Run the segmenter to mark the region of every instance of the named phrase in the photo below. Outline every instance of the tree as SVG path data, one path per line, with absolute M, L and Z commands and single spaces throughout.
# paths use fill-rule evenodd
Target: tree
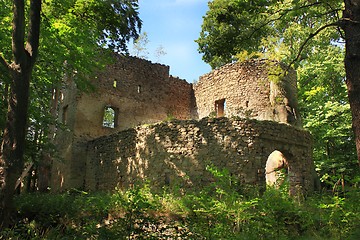
M 209 3 L 209 9 L 205 16 L 200 37 L 197 41 L 199 45 L 199 52 L 204 54 L 202 58 L 214 68 L 229 62 L 236 61 L 245 52 L 267 58 L 274 58 L 282 61 L 297 68 L 303 64 L 314 52 L 323 54 L 331 48 L 338 48 L 342 39 L 344 39 L 346 52 L 345 57 L 346 82 L 350 107 L 352 114 L 352 126 L 355 137 L 358 161 L 360 165 L 360 75 L 358 71 L 360 62 L 360 43 L 358 34 L 360 29 L 360 0 L 334 0 L 324 1 L 290 0 L 277 1 L 269 0 L 259 0 L 255 1 L 245 0 L 229 0 L 223 1 L 215 0 Z
M 359 73 L 360 65 L 360 34 L 359 36 L 360 28 L 360 0 L 344 0 L 345 6 L 343 13 L 343 18 L 341 21 L 341 26 L 345 33 L 344 35 L 346 44 L 345 47 L 346 51 L 345 58 L 346 82 L 351 112 L 352 114 L 352 125 L 355 136 L 355 140 L 357 151 L 358 160 L 360 166 L 360 71 Z
M 50 0 L 43 3 L 39 0 L 31 0 L 27 6 L 28 1 L 20 0 L 6 0 L 1 2 L 0 16 L 5 22 L 12 18 L 12 29 L 8 29 L 5 24 L 0 28 L 2 52 L 0 59 L 0 64 L 3 70 L 0 80 L 1 90 L 6 94 L 2 102 L 3 106 L 7 105 L 6 117 L 2 140 L 0 160 L 3 177 L 0 196 L 0 226 L 8 226 L 13 208 L 13 200 L 15 183 L 23 170 L 24 162 L 25 143 L 28 129 L 28 117 L 30 89 L 36 88 L 41 89 L 46 82 L 52 82 L 46 85 L 60 86 L 58 81 L 65 74 L 73 74 L 77 72 L 75 79 L 80 83 L 99 65 L 95 60 L 98 55 L 108 52 L 99 48 L 105 48 L 118 52 L 127 52 L 126 43 L 132 38 L 137 38 L 141 23 L 137 13 L 138 5 L 136 0 L 116 0 L 99 1 L 69 0 L 60 2 Z M 12 49 L 8 44 L 8 32 L 12 32 Z M 34 116 L 30 124 L 38 123 L 38 119 Z M 39 46 L 44 52 L 38 56 Z M 32 74 L 35 82 L 31 84 Z M 40 37 L 40 28 L 44 34 Z M 11 2 L 14 6 L 11 12 Z M 34 65 L 38 58 L 38 65 Z M 51 93 L 51 88 L 46 90 Z M 27 28 L 27 35 L 24 33 Z M 37 101 L 31 101 L 32 104 Z
M 155 50 L 154 56 L 155 56 L 157 62 L 160 62 L 161 61 L 161 57 L 167 54 L 166 50 L 165 49 L 161 44 L 160 46 L 158 46 Z
M 4 180 L 1 193 L 1 223 L 6 225 L 10 217 L 10 211 L 7 210 L 11 208 L 15 184 L 17 179 L 21 174 L 23 166 L 24 144 L 25 144 L 26 128 L 31 73 L 35 63 L 38 51 L 39 43 L 41 0 L 34 0 L 30 2 L 28 30 L 26 43 L 24 46 L 25 34 L 25 1 L 15 0 L 13 3 L 13 27 L 12 42 L 13 62 L 9 64 L 3 57 L 0 60 L 1 64 L 6 68 L 7 72 L 11 77 L 9 95 L 7 100 L 8 104 L 8 108 L 5 128 L 2 141 L 1 150 L 1 159 L 4 169 Z
M 325 55 L 316 51 L 297 67 L 299 92 L 298 90 L 300 111 L 302 116 L 304 127 L 311 132 L 314 140 L 314 152 L 313 156 L 317 172 L 320 176 L 324 186 L 331 187 L 335 186 L 345 181 L 350 186 L 356 182 L 356 176 L 358 176 L 356 149 L 354 142 L 354 136 L 351 126 L 351 115 L 350 106 L 348 102 L 345 80 L 345 70 L 342 63 L 345 50 L 341 47 L 336 47 L 329 45 Z
M 134 41 L 131 51 L 131 55 L 135 56 L 136 57 L 144 59 L 148 59 L 149 54 L 148 47 L 149 41 L 147 32 L 143 32 L 139 37 L 139 38 Z M 161 57 L 167 54 L 163 46 L 161 45 L 160 45 L 155 49 L 154 54 L 155 60 L 156 62 L 160 62 Z
M 148 37 L 147 32 L 143 32 L 134 42 L 133 44 L 132 55 L 138 57 L 138 58 L 147 59 L 149 54 L 147 47 L 149 41 Z

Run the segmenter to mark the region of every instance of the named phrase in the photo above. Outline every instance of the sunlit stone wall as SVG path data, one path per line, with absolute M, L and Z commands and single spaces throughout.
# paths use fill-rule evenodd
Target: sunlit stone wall
M 296 78 L 296 74 L 294 70 L 290 69 L 276 61 L 262 60 L 251 60 L 251 61 L 232 63 L 224 66 L 200 77 L 200 79 L 194 86 L 194 91 L 196 98 L 197 112 L 199 118 L 210 116 L 227 116 L 225 117 L 237 116 L 262 120 L 269 120 L 286 123 L 297 126 L 301 126 L 300 115 L 298 111 Z
M 206 170 L 207 166 L 214 166 L 220 169 L 227 168 L 231 175 L 244 183 L 261 186 L 265 186 L 265 165 L 270 154 L 276 150 L 281 151 L 288 160 L 289 170 L 288 174 L 292 191 L 299 188 L 308 191 L 313 189 L 313 169 L 311 138 L 308 132 L 293 127 L 288 125 L 269 121 L 263 121 L 240 119 L 214 118 L 205 118 L 199 121 L 194 120 L 165 122 L 150 126 L 142 126 L 126 130 L 110 136 L 99 138 L 89 142 L 87 146 L 86 173 L 84 188 L 90 190 L 109 190 L 117 188 L 123 188 L 149 180 L 151 187 L 176 186 L 186 188 L 194 188 L 203 186 L 214 180 L 210 173 Z

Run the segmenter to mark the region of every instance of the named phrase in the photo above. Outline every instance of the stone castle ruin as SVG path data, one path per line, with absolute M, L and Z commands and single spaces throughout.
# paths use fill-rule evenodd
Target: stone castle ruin
M 229 64 L 200 77 L 198 83 L 192 84 L 170 75 L 168 66 L 152 63 L 146 60 L 119 55 L 114 58 L 113 63 L 91 80 L 96 90 L 90 93 L 79 92 L 73 82 L 68 82 L 62 94 L 59 115 L 67 130 L 58 130 L 56 144 L 62 157 L 53 163 L 52 176 L 52 191 L 59 191 L 72 188 L 90 190 L 111 190 L 117 188 L 124 188 L 145 180 L 150 182 L 152 187 L 177 186 L 186 188 L 199 187 L 214 180 L 207 170 L 207 166 L 214 166 L 220 169 L 226 168 L 232 176 L 238 179 L 243 183 L 264 186 L 266 182 L 275 183 L 278 168 L 287 168 L 291 191 L 310 191 L 314 188 L 311 138 L 310 134 L 302 129 L 297 106 L 296 73 L 290 70 L 286 76 L 274 72 L 284 67 L 275 61 L 253 60 L 247 62 Z

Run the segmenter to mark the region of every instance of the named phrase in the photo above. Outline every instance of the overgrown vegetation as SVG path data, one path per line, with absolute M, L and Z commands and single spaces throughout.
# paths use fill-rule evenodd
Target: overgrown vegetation
M 2 230 L 0 239 L 360 239 L 360 191 L 338 192 L 314 195 L 305 199 L 289 197 L 286 188 L 269 189 L 259 196 L 259 191 L 252 190 L 240 185 L 225 172 L 210 167 L 209 170 L 218 180 L 198 191 L 184 193 L 178 190 L 163 189 L 163 192 L 153 192 L 147 184 L 142 187 L 136 187 L 126 190 L 118 190 L 112 193 L 90 193 L 74 190 L 61 194 L 23 194 L 16 197 L 16 202 L 18 223 L 11 228 Z

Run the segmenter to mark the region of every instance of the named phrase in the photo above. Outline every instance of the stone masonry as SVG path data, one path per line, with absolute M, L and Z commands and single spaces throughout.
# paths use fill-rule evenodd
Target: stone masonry
M 117 188 L 124 188 L 145 180 L 149 180 L 153 186 L 160 187 L 173 185 L 187 188 L 203 186 L 212 181 L 212 176 L 206 171 L 206 167 L 211 165 L 220 169 L 227 168 L 230 174 L 244 183 L 261 186 L 265 185 L 265 164 L 270 154 L 275 150 L 281 151 L 287 157 L 289 170 L 290 186 L 294 192 L 298 185 L 309 191 L 313 188 L 311 146 L 311 137 L 308 132 L 283 124 L 275 124 L 270 121 L 261 121 L 236 118 L 232 119 L 222 118 L 204 118 L 199 121 L 193 120 L 180 121 L 176 120 L 161 123 L 149 126 L 141 126 L 123 131 L 109 136 L 96 139 L 87 144 L 86 174 L 83 188 L 90 190 L 105 190 Z
M 269 81 L 269 76 L 277 74 L 281 74 L 285 67 L 274 61 L 257 60 L 241 63 L 228 64 L 205 75 L 201 76 L 199 82 L 193 86 L 196 98 L 196 102 L 199 118 L 203 118 L 212 114 L 215 116 L 219 115 L 229 117 L 234 116 L 287 123 L 297 126 L 301 126 L 300 116 L 298 112 L 297 99 L 296 73 L 292 70 L 287 73 L 287 75 L 281 78 L 273 77 L 274 81 Z M 225 108 L 223 114 L 219 113 L 219 108 Z M 272 72 L 268 70 L 275 69 L 279 67 L 278 72 Z
M 311 139 L 309 133 L 301 129 L 301 123 L 297 107 L 295 72 L 289 71 L 287 75 L 274 78 L 270 77 L 274 68 L 285 69 L 278 62 L 259 60 L 230 64 L 204 75 L 195 85 L 169 75 L 169 67 L 137 58 L 118 55 L 114 58 L 114 62 L 90 81 L 97 90 L 90 93 L 79 92 L 73 82 L 69 81 L 63 92 L 62 102 L 59 107 L 60 120 L 69 128 L 57 132 L 57 146 L 62 158 L 54 161 L 52 173 L 52 191 L 59 191 L 71 188 L 79 188 L 87 190 L 112 190 L 117 187 L 128 187 L 146 180 L 156 187 L 168 186 L 199 187 L 213 180 L 206 169 L 208 165 L 229 169 L 230 173 L 244 183 L 265 185 L 265 166 L 269 156 L 273 151 L 278 150 L 286 157 L 288 164 L 288 173 L 292 191 L 300 188 L 306 191 L 313 190 L 313 169 Z M 109 126 L 106 112 L 109 108 L 112 112 Z

